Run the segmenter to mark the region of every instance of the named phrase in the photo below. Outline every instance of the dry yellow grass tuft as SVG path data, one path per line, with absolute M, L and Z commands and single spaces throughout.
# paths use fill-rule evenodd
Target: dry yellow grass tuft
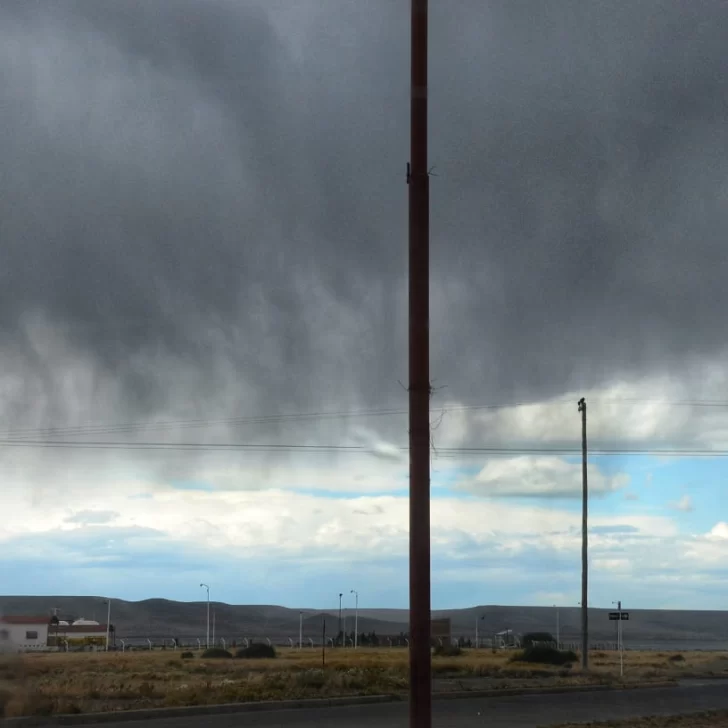
M 201 659 L 198 652 L 193 659 L 181 659 L 181 651 L 106 653 L 31 654 L 4 658 L 0 665 L 0 703 L 3 717 L 123 710 L 154 707 L 198 705 L 250 701 L 369 694 L 401 694 L 407 690 L 408 650 L 395 648 L 327 650 L 324 668 L 320 649 L 282 649 L 276 659 L 252 660 L 227 660 Z M 537 666 L 512 661 L 513 653 L 505 651 L 465 650 L 461 656 L 433 656 L 433 690 L 441 691 L 519 688 L 618 681 L 618 656 L 613 653 L 592 653 L 592 672 L 584 676 L 576 665 L 564 667 Z M 711 653 L 685 653 L 680 661 L 668 653 L 630 653 L 625 653 L 625 682 L 693 675 L 719 675 L 728 673 L 728 656 Z

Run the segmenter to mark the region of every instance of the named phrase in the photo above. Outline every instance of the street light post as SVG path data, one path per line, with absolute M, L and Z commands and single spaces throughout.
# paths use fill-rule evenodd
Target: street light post
M 208 584 L 201 583 L 199 587 L 207 589 L 207 608 L 206 631 L 206 649 L 209 649 L 210 645 L 210 588 Z
M 479 617 L 476 616 L 475 623 L 475 648 L 478 649 L 479 647 L 479 621 L 484 621 L 486 615 L 482 615 Z
M 355 594 L 355 629 L 354 648 L 356 649 L 358 645 L 358 592 L 352 588 L 351 593 Z
M 620 657 L 620 677 L 623 677 L 623 651 L 622 628 L 622 613 L 621 600 L 611 603 L 617 605 L 618 616 L 617 625 L 617 647 Z
M 299 613 L 299 650 L 303 649 L 302 648 L 303 628 L 303 613 L 301 610 Z
M 107 606 L 107 613 L 106 636 L 106 642 L 105 651 L 109 651 L 110 631 L 111 604 L 111 600 L 110 598 L 106 600 Z
M 556 648 L 560 650 L 560 615 L 558 606 L 555 605 L 556 615 Z
M 338 628 L 338 632 L 337 641 L 343 637 L 342 630 L 342 601 L 343 593 L 339 593 L 339 611 Z

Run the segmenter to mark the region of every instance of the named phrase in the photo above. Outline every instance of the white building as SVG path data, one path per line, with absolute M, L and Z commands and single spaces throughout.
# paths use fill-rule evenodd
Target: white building
M 0 652 L 20 652 L 40 650 L 44 650 L 48 648 L 49 617 L 0 616 Z
M 100 649 L 106 646 L 107 626 L 94 620 L 80 619 L 70 622 L 49 617 L 0 616 L 0 652 L 25 652 L 52 649 Z M 113 640 L 113 625 L 109 631 Z

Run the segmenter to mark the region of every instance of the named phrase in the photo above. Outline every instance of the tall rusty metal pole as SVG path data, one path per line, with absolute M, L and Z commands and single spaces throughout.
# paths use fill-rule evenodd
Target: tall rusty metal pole
M 410 163 L 408 169 L 409 199 L 409 423 L 410 471 L 410 728 L 431 728 L 431 663 L 430 640 L 431 620 L 430 549 L 430 426 L 429 413 L 430 391 L 429 356 L 429 185 L 428 150 L 428 0 L 411 0 L 411 100 L 410 113 L 411 135 Z

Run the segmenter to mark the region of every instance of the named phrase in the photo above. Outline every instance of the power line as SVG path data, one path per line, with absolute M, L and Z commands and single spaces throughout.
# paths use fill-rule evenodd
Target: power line
M 0 448 L 35 448 L 89 450 L 112 450 L 218 452 L 276 452 L 377 454 L 376 448 L 360 445 L 253 443 L 154 442 L 94 441 L 12 440 L 0 440 Z M 518 455 L 578 455 L 581 451 L 578 446 L 560 447 L 519 447 L 492 446 L 488 447 L 442 447 L 437 450 L 438 457 Z M 595 455 L 694 457 L 728 457 L 728 449 L 714 450 L 702 448 L 606 448 L 592 447 L 589 452 Z M 409 447 L 399 446 L 394 449 L 403 454 L 409 451 Z
M 58 434 L 68 435 L 109 434 L 118 434 L 143 430 L 182 429 L 220 425 L 229 425 L 262 424 L 317 419 L 395 415 L 406 414 L 407 410 L 393 409 L 297 413 L 212 419 L 205 418 L 174 420 L 158 422 L 136 422 L 109 424 L 86 425 L 29 429 L 15 429 L 4 432 L 3 437 L 9 438 Z
M 450 450 L 438 448 L 436 456 L 440 459 L 451 459 L 484 456 L 489 457 L 523 455 L 556 455 L 577 457 L 581 451 L 577 446 L 570 448 L 537 449 L 519 448 L 485 448 L 465 450 Z M 641 456 L 664 457 L 697 457 L 701 458 L 722 457 L 728 457 L 728 450 L 710 450 L 688 449 L 681 450 L 647 449 L 590 448 L 590 454 L 601 456 Z
M 703 448 L 611 448 L 589 447 L 589 453 L 597 455 L 619 455 L 688 456 L 721 457 L 728 456 L 728 450 L 714 450 Z M 450 453 L 463 455 L 494 454 L 550 454 L 577 455 L 581 453 L 580 446 L 570 447 L 523 448 L 495 447 L 463 448 L 438 448 L 438 454 L 446 454 Z
M 8 439 L 49 436 L 68 436 L 122 434 L 144 431 L 156 431 L 170 429 L 192 429 L 220 425 L 232 427 L 248 425 L 261 425 L 314 420 L 339 419 L 363 417 L 405 416 L 409 411 L 404 408 L 381 408 L 376 409 L 341 411 L 326 411 L 246 416 L 214 419 L 200 418 L 173 420 L 158 422 L 135 422 L 35 428 L 12 429 L 0 434 Z M 528 407 L 544 407 L 574 404 L 572 399 L 544 402 L 516 402 L 495 404 L 445 405 L 429 409 L 432 414 L 445 414 L 457 412 L 499 410 Z M 672 407 L 717 408 L 728 408 L 728 400 L 666 400 L 639 398 L 619 398 L 603 397 L 589 400 L 605 404 L 659 404 Z
M 143 430 L 176 429 L 183 429 L 221 425 L 235 426 L 239 425 L 272 424 L 287 422 L 363 417 L 394 416 L 405 416 L 409 411 L 405 408 L 382 408 L 378 409 L 342 411 L 327 411 L 210 419 L 201 418 L 158 422 L 139 422 L 72 426 L 29 429 L 13 429 L 0 434 L 6 438 L 20 438 L 47 435 L 63 435 L 67 436 L 84 435 L 121 434 Z M 473 410 L 498 410 L 529 406 L 527 403 L 504 403 L 499 404 L 465 405 L 445 405 L 439 408 L 430 408 L 431 414 Z
M 122 450 L 152 450 L 229 451 L 233 450 L 250 451 L 354 452 L 373 452 L 372 448 L 368 448 L 364 446 L 297 444 L 220 443 L 174 442 L 75 441 L 29 440 L 11 440 L 0 440 L 0 447 L 17 448 L 25 447 L 36 448 L 95 449 Z
M 656 404 L 672 407 L 716 408 L 724 408 L 728 407 L 728 400 L 667 400 L 652 398 L 630 398 L 592 397 L 589 402 L 612 403 Z

